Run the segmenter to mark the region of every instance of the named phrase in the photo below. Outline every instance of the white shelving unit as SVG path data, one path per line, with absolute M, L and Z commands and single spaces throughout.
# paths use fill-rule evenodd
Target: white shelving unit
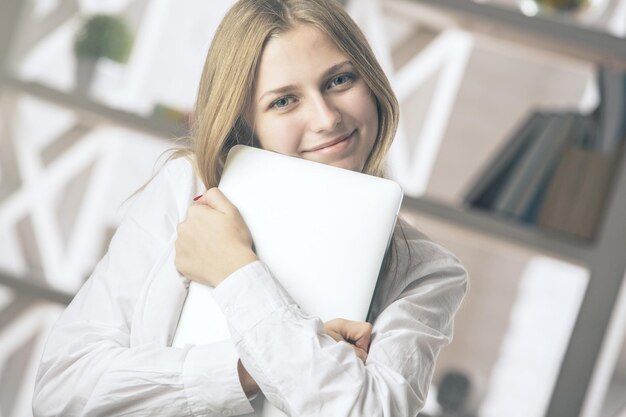
M 418 6 L 428 6 L 447 14 L 461 27 L 473 32 L 509 39 L 570 55 L 587 60 L 626 67 L 626 41 L 622 39 L 600 31 L 578 25 L 565 19 L 557 19 L 541 15 L 533 16 L 527 16 L 516 10 L 481 2 L 476 2 L 469 0 L 390 0 L 385 3 L 387 7 L 402 10 L 406 13 L 415 15 L 421 12 Z
M 403 203 L 405 209 L 413 210 L 425 215 L 466 228 L 482 232 L 491 236 L 510 241 L 517 244 L 539 250 L 553 256 L 560 258 L 574 260 L 583 264 L 588 263 L 593 258 L 596 248 L 588 242 L 580 239 L 569 239 L 562 234 L 527 226 L 517 224 L 509 220 L 501 219 L 484 211 L 452 206 L 424 198 L 405 197 Z
M 185 128 L 172 121 L 133 113 L 108 106 L 99 101 L 100 92 L 88 97 L 72 92 L 71 85 L 36 73 L 29 80 L 22 78 L 24 63 L 38 53 L 37 49 L 60 33 L 70 34 L 84 3 L 76 0 L 61 0 L 53 3 L 34 0 L 9 0 L 0 2 L 0 158 L 0 313 L 0 408 L 2 415 L 32 417 L 32 398 L 35 375 L 48 330 L 100 257 L 123 209 L 119 204 L 151 176 L 152 165 L 162 151 L 175 145 L 171 140 L 186 136 Z M 59 62 L 72 63 L 63 57 L 72 51 L 68 47 L 64 54 L 54 54 L 53 64 L 46 58 L 35 67 L 54 74 Z M 126 5 L 131 18 L 137 14 L 145 24 L 144 6 L 153 2 L 131 0 Z M 131 74 L 118 72 L 110 80 L 127 80 Z M 149 103 L 170 103 L 160 97 L 150 97 Z M 59 46 L 49 44 L 38 50 L 49 51 Z M 64 91 L 58 85 L 71 86 Z M 37 130 L 44 133 L 35 139 Z M 50 9 L 42 11 L 41 5 Z
M 3 82 L 5 88 L 15 92 L 29 95 L 75 112 L 84 120 L 88 120 L 93 124 L 103 123 L 115 125 L 148 134 L 163 139 L 171 139 L 184 136 L 186 132 L 182 126 L 163 119 L 149 118 L 125 111 L 112 108 L 76 94 L 60 91 L 40 83 L 20 80 L 14 77 L 6 76 Z
M 25 94 L 74 112 L 84 121 L 88 121 L 90 125 L 113 125 L 144 133 L 160 139 L 169 141 L 184 136 L 186 132 L 184 126 L 162 119 L 148 118 L 132 113 L 112 108 L 85 97 L 78 95 L 61 91 L 37 82 L 23 81 L 6 74 L 0 81 L 0 90 L 8 91 L 18 94 Z M 32 280 L 27 280 L 4 273 L 0 273 L 0 284 L 14 289 L 19 293 L 29 294 L 33 297 L 67 305 L 73 297 L 72 293 L 42 285 L 42 279 Z
M 3 23 L 11 23 L 0 25 L 0 93 L 24 94 L 76 113 L 82 121 L 91 126 L 106 125 L 116 126 L 143 133 L 168 141 L 182 137 L 187 133 L 182 125 L 163 119 L 145 117 L 137 114 L 109 107 L 90 98 L 79 95 L 72 92 L 65 92 L 38 82 L 20 80 L 11 73 L 9 62 L 12 51 L 12 42 L 22 20 L 26 4 L 20 1 L 10 1 L 0 4 L 0 15 L 4 16 Z M 34 279 L 24 279 L 24 277 L 17 277 L 5 272 L 0 272 L 0 285 L 14 289 L 20 294 L 27 294 L 31 297 L 63 304 L 68 304 L 74 294 L 59 289 L 51 288 L 42 284 L 44 278 Z
M 500 219 L 488 213 L 460 207 L 454 207 L 421 198 L 405 198 L 404 208 L 469 229 L 584 265 L 590 272 L 589 282 L 545 417 L 594 417 L 599 415 L 621 344 L 625 329 L 610 324 L 626 303 L 626 291 L 621 291 L 626 269 L 626 155 L 622 155 L 602 222 L 593 241 L 585 241 Z M 612 67 L 626 68 L 626 40 L 598 31 L 577 26 L 564 20 L 556 20 L 541 16 L 529 17 L 515 10 L 467 0 L 393 0 L 385 3 L 388 9 L 410 16 L 418 16 L 426 11 L 438 13 L 444 24 L 451 24 L 482 36 L 493 36 L 533 47 L 537 47 Z

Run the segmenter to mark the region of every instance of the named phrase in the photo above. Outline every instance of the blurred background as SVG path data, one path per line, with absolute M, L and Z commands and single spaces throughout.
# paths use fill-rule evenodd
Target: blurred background
M 469 269 L 471 287 L 455 323 L 455 340 L 440 356 L 424 416 L 539 417 L 624 417 L 626 405 L 626 290 L 622 284 L 626 267 L 626 177 L 622 144 L 626 133 L 626 0 L 539 1 L 535 0 L 355 0 L 342 2 L 363 29 L 392 82 L 402 105 L 402 123 L 389 157 L 389 175 L 406 189 L 403 215 L 418 228 L 456 253 Z M 30 416 L 34 375 L 49 328 L 100 259 L 126 208 L 125 200 L 154 174 L 165 151 L 179 145 L 187 131 L 204 58 L 217 24 L 233 2 L 227 0 L 1 0 L 0 5 L 0 416 Z

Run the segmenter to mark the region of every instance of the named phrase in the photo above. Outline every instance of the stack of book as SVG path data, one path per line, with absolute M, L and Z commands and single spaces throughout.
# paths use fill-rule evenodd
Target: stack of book
M 592 238 L 602 214 L 604 205 L 626 133 L 626 72 L 599 69 L 600 106 L 592 115 L 584 115 L 572 112 L 535 111 L 524 120 L 474 184 L 464 200 L 470 206 L 492 211 L 501 216 L 529 224 L 536 224 L 543 228 L 569 233 L 584 238 Z

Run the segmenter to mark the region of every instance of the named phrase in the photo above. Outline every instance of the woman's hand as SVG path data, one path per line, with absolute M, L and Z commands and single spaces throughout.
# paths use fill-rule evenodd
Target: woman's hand
M 236 270 L 258 259 L 252 249 L 252 241 L 249 231 L 238 210 L 222 193 L 218 188 L 211 188 L 188 209 L 187 218 L 176 227 L 178 235 L 175 247 L 176 251 L 175 264 L 179 272 L 191 280 L 215 287 Z
M 369 350 L 369 346 L 372 329 L 372 325 L 367 322 L 354 321 L 338 318 L 324 323 L 326 333 L 338 342 L 344 341 L 352 345 L 357 356 L 365 363 L 367 358 L 367 354 Z

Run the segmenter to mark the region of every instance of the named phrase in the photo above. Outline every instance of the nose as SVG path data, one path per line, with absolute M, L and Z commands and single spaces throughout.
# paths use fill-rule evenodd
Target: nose
M 313 99 L 313 107 L 311 110 L 311 129 L 316 132 L 332 131 L 341 121 L 341 113 L 335 104 L 327 97 L 321 94 Z

